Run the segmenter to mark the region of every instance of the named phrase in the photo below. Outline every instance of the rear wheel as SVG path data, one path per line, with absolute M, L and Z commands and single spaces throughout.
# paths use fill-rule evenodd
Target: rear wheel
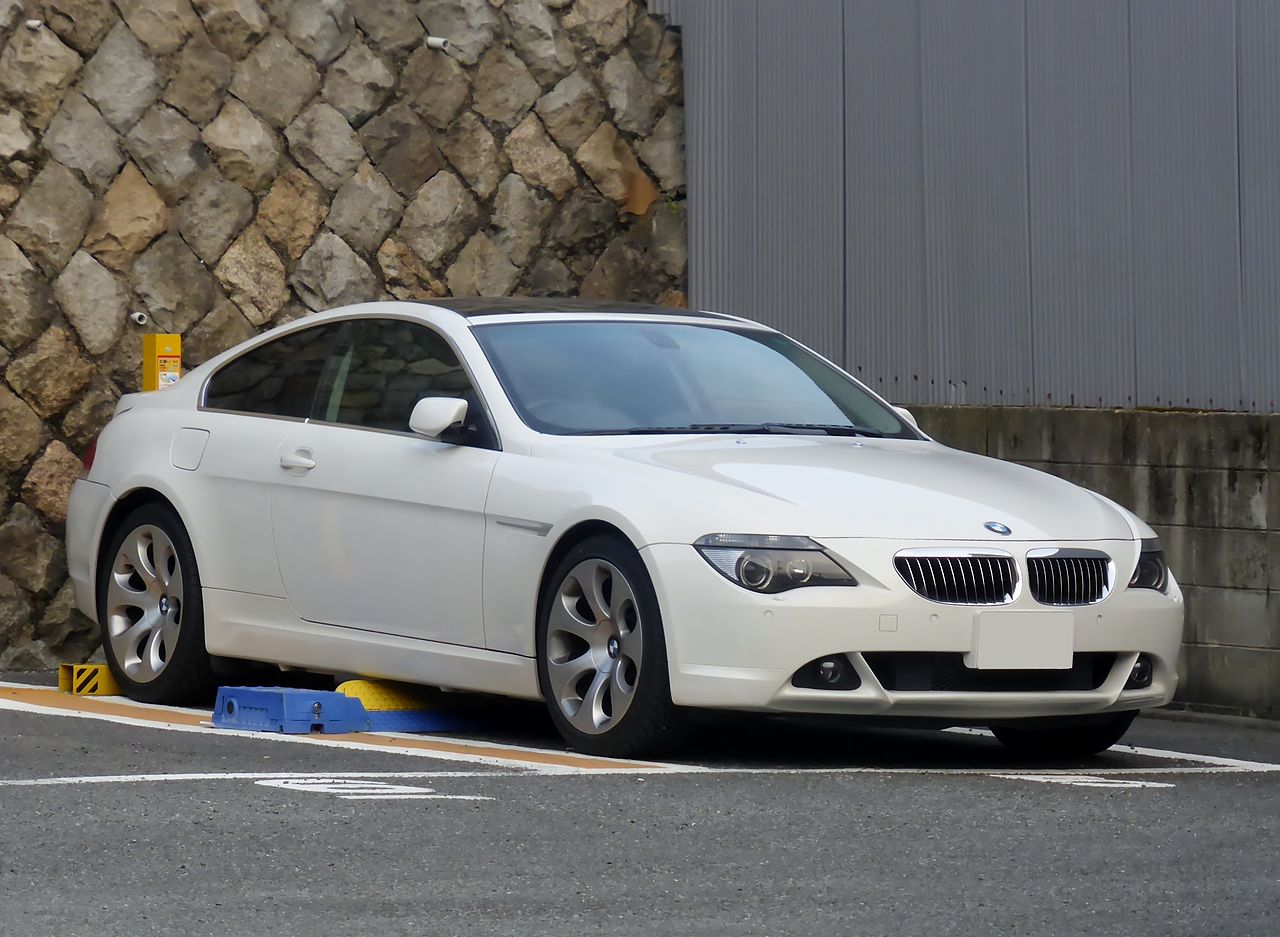
M 195 556 L 184 527 L 173 509 L 159 502 L 138 507 L 126 516 L 104 550 L 97 585 L 97 603 L 104 656 L 115 678 L 128 697 L 154 703 L 183 703 L 207 694 L 211 684 L 210 660 L 205 649 L 200 581 Z
M 539 679 L 545 701 L 559 731 L 572 747 L 587 753 L 617 757 L 649 756 L 670 748 L 680 739 L 683 720 L 671 701 L 663 627 L 654 590 L 639 554 L 624 538 L 604 535 L 590 538 L 571 549 L 555 569 L 539 607 L 537 645 Z
M 1107 750 L 1124 736 L 1137 716 L 1136 711 L 1101 716 L 1038 722 L 1033 726 L 1020 727 L 1011 725 L 993 726 L 991 731 L 1001 743 L 1015 753 L 1044 757 L 1075 757 L 1092 755 Z

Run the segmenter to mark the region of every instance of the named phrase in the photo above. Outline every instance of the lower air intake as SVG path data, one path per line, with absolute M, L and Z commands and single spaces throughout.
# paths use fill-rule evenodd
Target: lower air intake
M 1089 652 L 1074 654 L 1072 668 L 1063 670 L 978 670 L 964 666 L 964 654 L 937 652 L 867 652 L 862 656 L 884 688 L 893 691 L 972 692 L 1039 692 L 1096 690 L 1103 684 L 1114 666 L 1117 654 Z

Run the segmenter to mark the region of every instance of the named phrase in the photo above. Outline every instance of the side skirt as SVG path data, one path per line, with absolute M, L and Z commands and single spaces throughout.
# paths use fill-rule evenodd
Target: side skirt
M 206 648 L 212 655 L 425 685 L 473 691 L 533 700 L 540 699 L 535 660 L 518 655 L 313 623 L 299 619 L 286 599 L 217 589 L 203 589 Z

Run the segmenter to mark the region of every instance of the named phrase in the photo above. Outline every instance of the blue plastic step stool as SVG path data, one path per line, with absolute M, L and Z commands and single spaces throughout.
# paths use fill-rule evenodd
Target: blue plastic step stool
M 336 692 L 293 688 L 221 687 L 218 692 L 213 715 L 213 726 L 254 731 L 268 731 L 292 734 L 306 734 L 317 730 L 328 735 L 372 730 L 371 720 L 360 701 Z
M 472 728 L 472 722 L 448 713 L 429 710 L 401 710 L 399 711 L 373 711 L 367 713 L 371 731 L 412 733 L 447 732 L 465 731 Z M 359 700 L 352 700 L 359 705 Z

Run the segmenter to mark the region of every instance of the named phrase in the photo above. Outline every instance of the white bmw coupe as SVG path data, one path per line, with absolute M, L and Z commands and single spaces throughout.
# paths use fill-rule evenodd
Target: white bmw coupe
M 1101 751 L 1120 739 L 1138 710 L 1167 703 L 1175 687 L 1183 601 L 1153 532 L 1134 515 L 1099 495 L 1030 469 L 950 449 L 921 434 L 913 420 L 828 362 L 773 329 L 731 316 L 613 303 L 508 299 L 364 304 L 310 316 L 256 337 L 198 367 L 165 392 L 123 396 L 72 493 L 66 534 L 78 606 L 100 624 L 106 659 L 124 691 L 140 700 L 170 703 L 208 690 L 216 657 L 542 700 L 570 746 L 590 753 L 636 757 L 668 746 L 691 708 L 900 717 L 921 725 L 987 725 L 1009 747 L 1070 755 Z

